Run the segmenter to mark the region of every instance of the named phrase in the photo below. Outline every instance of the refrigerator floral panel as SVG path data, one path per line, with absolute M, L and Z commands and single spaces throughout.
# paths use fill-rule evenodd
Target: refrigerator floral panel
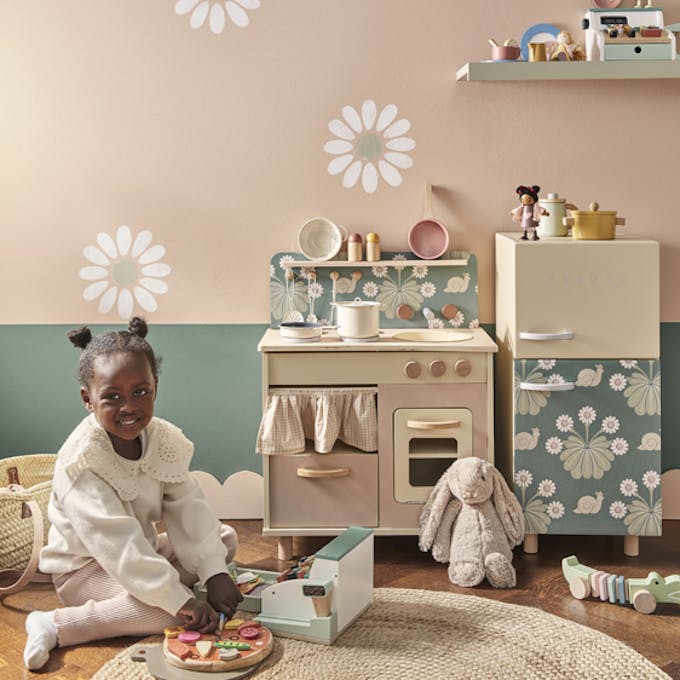
M 656 360 L 596 360 L 514 359 L 514 487 L 523 509 L 526 533 L 661 535 L 661 438 L 660 434 L 661 390 L 660 363 Z

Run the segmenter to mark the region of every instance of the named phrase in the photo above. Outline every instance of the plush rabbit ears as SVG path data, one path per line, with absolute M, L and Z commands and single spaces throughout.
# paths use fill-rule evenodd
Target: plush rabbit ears
M 452 473 L 453 463 L 441 476 L 434 488 L 432 490 L 428 499 L 421 512 L 420 519 L 420 523 L 419 546 L 422 551 L 426 551 L 431 547 L 439 529 L 442 518 L 447 507 L 453 500 L 455 500 L 449 484 L 449 477 Z M 446 518 L 452 523 L 455 517 L 450 518 Z
M 493 501 L 496 511 L 510 542 L 513 547 L 522 542 L 524 535 L 523 513 L 521 506 L 514 493 L 510 490 L 501 473 L 495 468 L 493 468 Z

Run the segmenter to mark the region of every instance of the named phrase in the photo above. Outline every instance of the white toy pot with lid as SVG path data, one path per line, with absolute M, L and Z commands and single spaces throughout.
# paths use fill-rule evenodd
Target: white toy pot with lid
M 337 314 L 337 331 L 339 336 L 343 338 L 358 339 L 375 338 L 379 333 L 379 317 L 380 303 L 362 300 L 357 297 L 352 301 L 335 303 Z
M 540 207 L 544 208 L 550 214 L 541 216 L 538 228 L 537 229 L 539 237 L 564 237 L 568 235 L 568 227 L 563 221 L 567 214 L 567 210 L 578 210 L 577 206 L 571 203 L 567 203 L 566 199 L 559 197 L 558 193 L 548 193 L 546 198 L 540 198 L 538 202 Z

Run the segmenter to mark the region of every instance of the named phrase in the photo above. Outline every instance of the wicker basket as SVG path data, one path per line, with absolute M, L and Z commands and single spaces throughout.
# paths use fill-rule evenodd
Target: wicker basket
M 56 458 L 56 454 L 36 454 L 0 459 L 0 484 L 7 484 L 0 488 L 0 596 L 19 590 L 31 580 L 45 581 L 46 577 L 37 572 L 39 550 L 46 543 L 49 526 L 47 515 L 47 506 L 52 487 L 52 480 Z

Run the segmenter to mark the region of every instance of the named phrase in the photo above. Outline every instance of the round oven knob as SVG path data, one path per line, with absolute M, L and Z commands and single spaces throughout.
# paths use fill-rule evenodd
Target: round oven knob
M 420 364 L 416 361 L 411 360 L 406 363 L 403 370 L 406 376 L 410 378 L 418 378 L 421 372 L 421 368 Z
M 454 363 L 454 372 L 459 376 L 465 377 L 471 373 L 472 367 L 469 360 L 465 359 L 460 359 Z
M 446 371 L 446 366 L 443 360 L 436 359 L 432 361 L 429 365 L 429 370 L 430 374 L 434 377 L 441 377 Z

